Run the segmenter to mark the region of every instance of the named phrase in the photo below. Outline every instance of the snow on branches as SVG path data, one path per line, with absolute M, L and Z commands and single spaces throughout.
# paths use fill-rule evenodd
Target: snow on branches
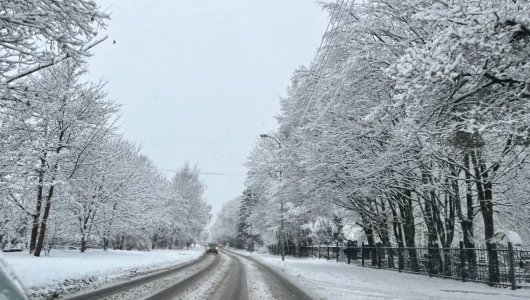
M 0 84 L 4 85 L 26 76 L 41 69 L 55 64 L 67 58 L 71 58 L 75 60 L 81 60 L 89 54 L 88 50 L 101 41 L 97 39 L 98 31 L 104 28 L 108 15 L 100 11 L 95 2 L 90 0 L 63 0 L 59 1 L 43 0 L 36 1 L 30 0 L 8 0 L 0 3 L 0 28 L 2 28 L 2 35 L 0 35 Z
M 354 212 L 355 222 L 363 228 L 365 242 L 412 247 L 428 244 L 449 247 L 461 240 L 470 248 L 484 244 L 489 248 L 494 247 L 492 238 L 497 229 L 517 230 L 530 245 L 530 233 L 525 223 L 529 216 L 526 177 L 530 169 L 527 160 L 530 135 L 530 63 L 529 1 L 476 0 L 472 1 L 373 0 L 347 5 L 329 5 L 331 26 L 311 66 L 295 72 L 286 98 L 282 99 L 277 135 L 282 138 L 282 148 L 273 159 L 263 153 L 263 141 L 252 151 L 248 163 L 247 187 L 258 194 L 261 203 L 294 203 L 286 208 L 285 215 L 293 216 L 290 229 L 300 242 L 311 233 L 303 232 L 325 216 L 330 222 L 340 209 Z M 281 182 L 270 176 L 270 169 L 282 169 Z M 262 235 L 278 228 L 272 221 L 269 226 L 262 228 Z M 256 207 L 268 207 L 258 203 Z

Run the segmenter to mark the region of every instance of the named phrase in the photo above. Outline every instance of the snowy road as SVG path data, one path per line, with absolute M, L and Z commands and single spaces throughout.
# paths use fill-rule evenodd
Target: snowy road
M 197 260 L 187 264 L 161 272 L 148 275 L 100 289 L 71 296 L 66 299 L 77 300 L 108 299 L 146 299 L 150 300 L 183 299 L 272 299 L 311 299 L 304 292 L 273 270 L 252 258 L 228 251 L 223 251 L 218 255 L 206 255 Z
M 66 299 L 74 300 L 111 299 L 134 299 L 147 298 L 164 290 L 170 289 L 176 282 L 184 281 L 197 276 L 197 274 L 215 266 L 219 260 L 213 257 L 203 256 L 197 260 L 160 272 L 158 272 L 102 288 L 88 292 L 82 292 L 78 294 L 67 297 Z
M 55 299 L 65 295 L 69 299 L 116 299 L 240 299 L 244 300 L 293 299 L 444 299 L 474 299 L 479 300 L 518 299 L 530 299 L 530 289 L 513 291 L 506 288 L 495 288 L 482 284 L 466 283 L 418 275 L 373 269 L 318 259 L 299 259 L 288 257 L 283 263 L 278 256 L 225 249 L 218 255 L 205 255 L 202 246 L 191 250 L 137 252 L 112 252 L 94 251 L 83 256 L 84 260 L 79 260 L 80 254 L 56 252 L 54 257 L 36 259 L 19 254 L 13 254 L 9 258 L 16 270 L 23 271 L 26 265 L 39 263 L 39 267 L 56 264 L 59 259 L 63 261 L 63 267 L 58 270 L 71 281 L 75 283 L 73 270 L 68 273 L 68 269 L 87 269 L 87 265 L 96 265 L 91 269 L 80 272 L 78 280 L 92 276 L 94 268 L 101 269 L 104 265 L 108 269 L 99 275 L 98 279 L 85 286 L 85 290 L 73 295 L 66 290 L 62 293 L 32 293 L 32 299 Z M 137 276 L 125 272 L 127 262 L 139 266 L 143 264 L 163 261 L 166 267 L 153 272 L 153 267 L 146 267 L 145 271 L 138 270 Z M 119 274 L 120 281 L 111 280 L 104 284 L 103 277 L 113 278 L 112 272 Z M 22 272 L 23 277 L 30 284 L 30 272 Z M 65 259 L 71 256 L 72 260 L 66 269 Z M 44 279 L 33 276 L 34 281 L 42 283 Z
M 311 299 L 307 294 L 280 274 L 256 260 L 250 257 L 229 251 L 223 251 L 228 255 L 234 259 L 241 262 L 247 275 L 245 279 L 247 281 L 248 297 L 250 299 Z M 218 298 L 221 299 L 245 299 L 243 298 Z

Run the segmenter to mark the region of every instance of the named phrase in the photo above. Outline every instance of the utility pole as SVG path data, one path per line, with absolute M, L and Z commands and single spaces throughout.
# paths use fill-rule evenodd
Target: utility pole
M 286 242 L 285 235 L 284 220 L 283 201 L 280 196 L 280 209 L 281 217 L 280 238 L 280 244 L 282 260 L 283 262 L 285 259 L 285 248 Z M 277 143 L 280 150 L 282 149 L 282 145 L 278 139 L 274 137 L 267 134 L 261 134 L 260 137 L 263 138 L 269 138 L 273 140 Z M 282 177 L 282 172 L 280 169 L 279 174 L 279 181 L 281 181 Z

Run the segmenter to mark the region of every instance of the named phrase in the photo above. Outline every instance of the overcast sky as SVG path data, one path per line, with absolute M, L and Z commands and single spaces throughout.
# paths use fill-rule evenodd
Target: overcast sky
M 242 194 L 245 170 L 243 165 L 251 148 L 260 134 L 276 129 L 275 115 L 279 112 L 279 96 L 284 95 L 292 72 L 296 67 L 309 64 L 319 44 L 328 21 L 327 16 L 315 2 L 310 0 L 96 0 L 111 16 L 107 32 L 109 39 L 93 51 L 95 55 L 90 60 L 91 78 L 108 81 L 107 88 L 110 98 L 122 104 L 121 128 L 127 138 L 143 145 L 143 153 L 150 157 L 160 169 L 176 169 L 185 162 L 198 163 L 201 171 L 237 174 L 237 176 L 222 176 L 202 175 L 201 179 L 207 186 L 206 197 L 216 215 L 224 202 Z

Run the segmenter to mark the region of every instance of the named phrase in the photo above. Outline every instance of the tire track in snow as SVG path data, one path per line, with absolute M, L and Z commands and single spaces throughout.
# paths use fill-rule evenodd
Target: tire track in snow
M 275 271 L 256 260 L 256 259 L 233 252 L 225 250 L 227 252 L 241 258 L 244 258 L 251 266 L 248 273 L 254 272 L 255 274 L 259 274 L 255 282 L 249 282 L 251 296 L 257 299 L 310 299 L 312 298 L 290 281 Z M 255 273 L 252 267 L 256 268 L 259 271 Z M 265 288 L 259 284 L 266 284 L 266 288 Z M 256 292 L 252 295 L 253 290 Z M 268 298 L 261 298 L 266 297 Z
M 169 286 L 175 282 L 186 278 L 189 274 L 197 271 L 212 263 L 213 260 L 205 256 L 203 256 L 197 260 L 166 270 L 143 276 L 88 292 L 79 293 L 67 296 L 66 299 L 73 300 L 118 299 L 138 299 L 145 296 L 154 291 Z

